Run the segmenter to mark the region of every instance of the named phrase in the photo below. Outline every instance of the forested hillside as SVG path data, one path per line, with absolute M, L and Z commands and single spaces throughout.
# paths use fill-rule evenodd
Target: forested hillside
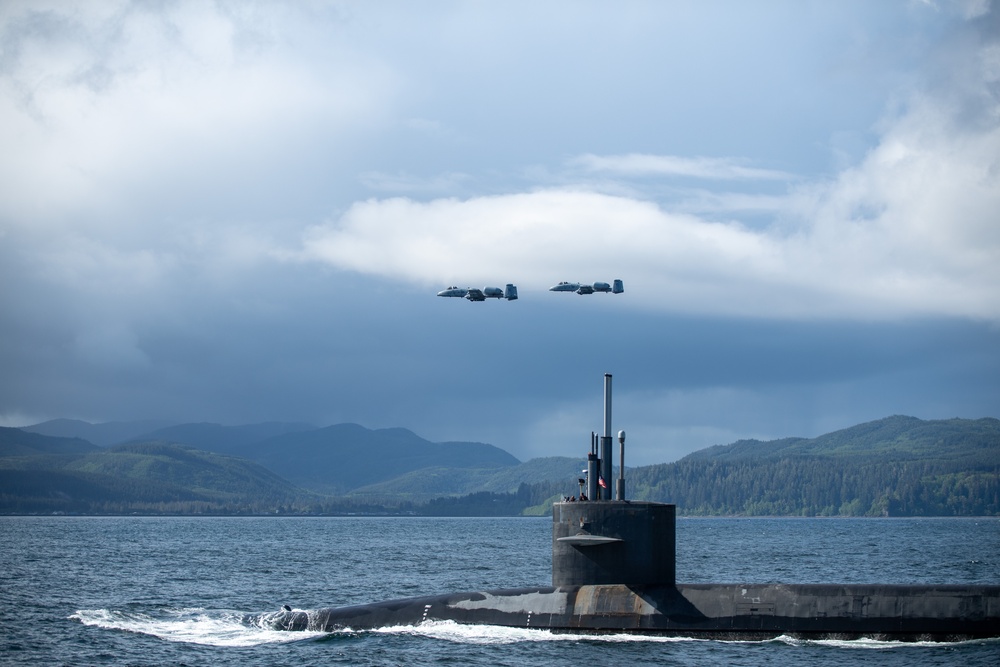
M 248 427 L 189 425 L 167 432 L 225 450 L 246 452 L 253 460 L 168 442 L 142 442 L 101 449 L 82 439 L 50 436 L 16 429 L 0 429 L 0 512 L 317 514 L 378 513 L 482 516 L 550 513 L 552 501 L 577 493 L 582 461 L 569 458 L 537 459 L 523 463 L 496 447 L 478 443 L 430 443 L 404 429 L 371 430 L 348 424 L 324 429 L 298 430 L 298 425 L 259 425 Z M 791 438 L 769 441 L 745 440 L 696 452 L 676 462 L 626 470 L 627 498 L 675 503 L 681 515 L 934 516 L 1000 515 L 1000 419 L 922 421 L 911 417 L 890 417 L 810 439 Z
M 1000 514 L 1000 419 L 926 421 L 896 416 L 852 427 L 813 439 L 791 438 L 766 442 L 747 440 L 696 452 L 674 463 L 629 470 L 629 495 L 633 498 L 676 503 L 680 513 L 700 515 L 939 516 Z
M 0 512 L 134 513 L 272 513 L 277 509 L 306 506 L 316 498 L 260 466 L 249 461 L 167 443 L 147 443 L 115 447 L 71 454 L 41 454 L 0 458 Z M 74 442 L 61 438 L 52 440 Z

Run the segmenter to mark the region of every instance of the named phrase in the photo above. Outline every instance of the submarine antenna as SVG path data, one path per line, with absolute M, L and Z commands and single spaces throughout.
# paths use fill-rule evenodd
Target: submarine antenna
M 593 431 L 591 434 L 591 449 L 588 455 L 587 468 L 587 495 L 589 500 L 597 500 L 600 489 L 598 485 L 598 477 L 600 473 L 600 460 L 597 456 L 596 450 L 597 434 Z
M 612 461 L 612 455 L 611 451 L 612 445 L 611 429 L 612 417 L 612 376 L 609 372 L 604 374 L 604 431 L 601 441 L 601 451 L 600 456 L 601 476 L 607 485 L 601 495 L 602 499 L 611 499 Z
M 625 501 L 624 459 L 625 439 L 625 431 L 621 429 L 618 433 L 618 438 L 620 446 L 620 455 L 619 476 L 616 487 L 616 499 L 620 501 Z

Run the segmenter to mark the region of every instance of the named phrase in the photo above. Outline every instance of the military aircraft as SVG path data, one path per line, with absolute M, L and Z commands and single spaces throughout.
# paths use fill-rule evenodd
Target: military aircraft
M 515 285 L 511 284 L 507 284 L 504 290 L 497 287 L 485 287 L 481 289 L 475 288 L 460 288 L 456 286 L 451 286 L 437 293 L 437 296 L 448 297 L 463 297 L 472 302 L 484 301 L 488 298 L 505 299 L 512 301 L 518 299 L 517 289 Z
M 612 286 L 605 282 L 596 282 L 592 284 L 586 284 L 566 282 L 561 282 L 549 289 L 549 291 L 560 292 L 574 292 L 578 294 L 591 294 L 595 292 L 612 293 L 617 294 L 624 293 L 623 280 L 615 279 Z

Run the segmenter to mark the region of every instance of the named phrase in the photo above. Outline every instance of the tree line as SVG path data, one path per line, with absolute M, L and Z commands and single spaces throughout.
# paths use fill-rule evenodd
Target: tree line
M 841 457 L 802 459 L 790 458 L 767 462 L 682 460 L 674 464 L 636 469 L 629 482 L 633 498 L 677 504 L 679 513 L 690 515 L 746 515 L 851 516 L 964 516 L 1000 514 L 1000 466 L 977 470 L 948 470 L 949 466 L 937 461 L 852 460 Z

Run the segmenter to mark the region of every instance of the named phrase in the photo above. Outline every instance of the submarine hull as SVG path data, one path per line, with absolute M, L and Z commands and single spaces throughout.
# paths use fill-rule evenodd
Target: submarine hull
M 434 621 L 596 633 L 621 632 L 726 639 L 767 639 L 783 635 L 804 638 L 875 638 L 900 641 L 955 641 L 1000 636 L 1000 586 L 934 586 L 802 584 L 688 584 L 643 586 L 611 584 L 497 590 L 413 598 L 357 606 L 280 613 L 271 617 L 270 624 L 274 629 L 323 631 L 360 630 L 413 625 Z

